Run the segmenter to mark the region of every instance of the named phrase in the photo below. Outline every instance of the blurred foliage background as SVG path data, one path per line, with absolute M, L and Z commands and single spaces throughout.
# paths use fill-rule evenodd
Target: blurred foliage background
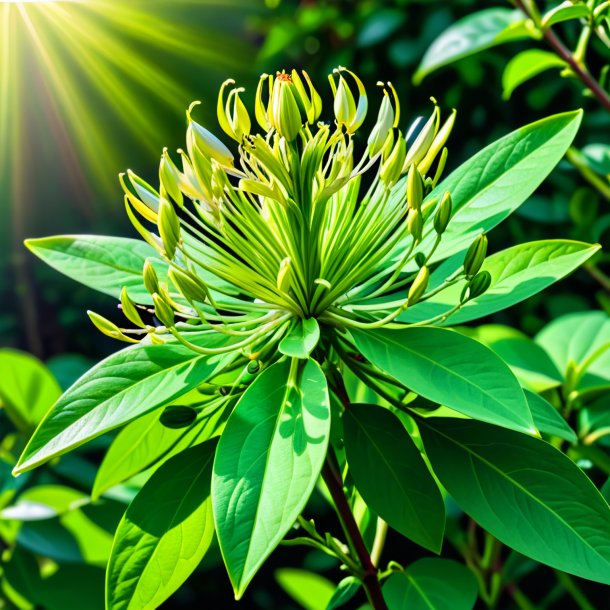
M 215 124 L 216 93 L 221 82 L 230 76 L 245 86 L 251 98 L 260 72 L 304 67 L 323 91 L 328 73 L 339 64 L 356 71 L 372 90 L 377 80 L 391 80 L 398 90 L 408 121 L 431 112 L 431 95 L 446 109 L 457 107 L 458 119 L 449 144 L 448 171 L 500 136 L 521 125 L 553 113 L 583 107 L 588 111 L 576 143 L 579 148 L 609 140 L 610 116 L 572 80 L 560 78 L 557 70 L 546 72 L 516 90 L 508 102 L 502 97 L 502 72 L 509 59 L 525 48 L 543 47 L 542 43 L 529 40 L 496 47 L 438 70 L 415 86 L 412 78 L 426 50 L 439 35 L 460 18 L 489 6 L 508 7 L 505 1 L 441 0 L 127 0 L 119 3 L 106 0 L 83 2 L 22 3 L 0 2 L 0 264 L 0 346 L 25 350 L 53 364 L 61 354 L 65 364 L 51 369 L 66 378 L 119 347 L 92 328 L 85 312 L 90 308 L 110 317 L 117 303 L 63 277 L 31 256 L 22 244 L 24 238 L 63 233 L 132 234 L 125 217 L 117 174 L 129 167 L 146 179 L 154 179 L 162 147 L 177 149 L 183 144 L 184 111 L 192 100 L 204 100 L 196 112 L 198 122 Z M 610 200 L 591 185 L 565 160 L 525 206 L 492 234 L 491 252 L 522 241 L 562 236 L 607 244 L 610 231 Z M 536 298 L 492 317 L 488 322 L 509 324 L 531 336 L 562 314 L 594 308 L 610 311 L 607 255 L 601 254 L 594 262 Z M 323 555 L 279 549 L 238 608 L 295 608 L 275 582 L 273 571 L 282 564 L 321 570 L 332 567 Z M 217 561 L 213 572 L 197 573 L 166 607 L 190 608 L 204 600 L 210 608 L 232 607 L 229 583 Z M 589 58 L 594 67 L 608 57 L 608 50 L 595 40 Z M 579 30 L 572 23 L 560 26 L 563 38 L 574 47 Z M 98 461 L 103 444 L 87 448 L 84 454 L 90 465 Z M 599 174 L 609 174 L 608 160 L 600 158 Z M 403 539 L 400 554 L 414 551 Z M 604 588 L 590 585 L 595 597 Z M 329 529 L 336 527 L 329 514 Z

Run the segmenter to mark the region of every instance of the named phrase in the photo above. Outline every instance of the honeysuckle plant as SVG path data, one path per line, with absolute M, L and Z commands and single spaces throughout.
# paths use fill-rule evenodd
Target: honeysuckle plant
M 107 571 L 106 608 L 155 609 L 179 587 L 200 562 L 216 536 L 237 599 L 279 543 L 310 545 L 336 558 L 346 573 L 329 608 L 364 590 L 372 608 L 402 608 L 417 577 L 421 594 L 446 594 L 457 610 L 474 606 L 478 587 L 467 568 L 445 559 L 427 559 L 405 567 L 398 556 L 380 562 L 388 527 L 432 553 L 442 552 L 447 495 L 492 536 L 521 553 L 560 570 L 610 584 L 610 508 L 585 474 L 550 442 L 549 408 L 529 399 L 511 369 L 487 346 L 447 326 L 475 320 L 517 303 L 571 272 L 598 250 L 598 246 L 567 240 L 532 241 L 487 256 L 488 232 L 524 202 L 565 154 L 578 129 L 581 111 L 555 115 L 519 129 L 493 143 L 442 179 L 455 112 L 444 115 L 434 101 L 430 117 L 405 126 L 393 85 L 379 82 L 377 112 L 369 113 L 369 94 L 356 74 L 341 66 L 329 76 L 333 104 L 323 115 L 323 96 L 304 71 L 261 76 L 252 112 L 232 80 L 222 85 L 216 112 L 225 140 L 195 121 L 196 105 L 189 107 L 186 146 L 175 158 L 163 151 L 157 189 L 130 171 L 121 177 L 127 213 L 141 239 L 66 235 L 27 241 L 28 248 L 59 271 L 118 300 L 123 322 L 88 313 L 103 334 L 134 344 L 100 362 L 68 389 L 40 423 L 14 471 L 20 474 L 123 425 L 100 467 L 91 495 L 96 498 L 141 471 L 152 473 L 119 523 Z M 336 510 L 343 534 L 320 531 L 307 504 L 316 486 Z M 370 540 L 355 513 L 378 526 Z

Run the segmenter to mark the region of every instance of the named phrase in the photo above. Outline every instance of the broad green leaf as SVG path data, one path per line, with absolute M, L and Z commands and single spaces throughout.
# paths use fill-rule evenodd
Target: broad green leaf
M 354 597 L 362 585 L 360 581 L 355 576 L 348 576 L 339 583 L 335 591 L 326 608 L 326 610 L 335 610 L 342 607 Z
M 315 318 L 309 318 L 303 320 L 299 319 L 288 335 L 280 342 L 279 347 L 280 352 L 288 356 L 296 358 L 307 359 L 319 341 L 320 335 L 320 330 L 318 322 Z
M 204 441 L 220 433 L 226 416 L 226 410 L 221 408 L 207 416 L 201 418 L 187 429 L 171 429 L 164 426 L 159 422 L 161 411 L 155 411 L 135 420 L 123 429 L 112 442 L 98 470 L 91 496 L 95 499 L 114 486 L 151 467 L 158 467 L 174 455 L 194 444 Z
M 61 390 L 57 382 L 46 366 L 32 355 L 12 349 L 4 348 L 0 350 L 0 407 L 4 409 L 15 426 L 23 432 L 29 433 L 34 429 L 40 420 L 61 394 Z
M 370 404 L 353 404 L 344 414 L 345 449 L 350 473 L 358 490 L 370 509 L 400 533 L 420 545 L 436 553 L 440 552 L 445 524 L 445 510 L 442 496 L 419 451 L 398 418 L 385 408 Z
M 157 607 L 176 591 L 196 568 L 213 540 L 214 530 L 210 489 L 213 460 L 217 442 L 212 440 L 187 449 L 171 458 L 156 471 L 131 503 L 118 527 L 107 570 L 106 595 L 107 610 L 144 610 Z
M 544 28 L 550 27 L 558 23 L 570 20 L 584 18 L 588 17 L 589 13 L 589 9 L 586 4 L 579 2 L 574 3 L 570 0 L 566 0 L 546 13 L 542 18 L 541 22 Z
M 444 31 L 427 50 L 413 78 L 414 84 L 419 84 L 425 76 L 441 67 L 448 65 L 458 60 L 503 43 L 527 37 L 527 30 L 520 26 L 524 21 L 523 14 L 518 10 L 513 10 L 506 8 L 490 8 L 472 14 L 459 20 Z
M 214 374 L 219 367 L 219 357 L 211 357 L 199 354 L 181 345 L 169 343 L 163 345 L 134 345 L 110 356 L 94 367 L 67 390 L 40 424 L 23 453 L 14 472 L 18 474 L 54 457 L 81 445 L 85 442 L 168 403 L 204 382 Z M 207 333 L 207 346 L 212 347 L 227 341 L 220 333 Z
M 545 240 L 521 244 L 489 256 L 483 264 L 482 268 L 491 274 L 492 281 L 488 290 L 481 296 L 468 302 L 446 320 L 446 324 L 460 324 L 498 312 L 526 299 L 566 276 L 581 265 L 599 250 L 601 246 L 567 240 Z M 418 322 L 447 313 L 459 302 L 460 296 L 466 284 L 465 280 L 453 285 L 430 298 L 417 304 L 398 318 L 407 322 Z M 463 254 L 457 254 L 456 259 L 463 262 Z
M 122 287 L 126 287 L 130 295 L 137 303 L 152 305 L 152 298 L 144 286 L 142 276 L 142 271 L 145 260 L 149 257 L 162 281 L 166 281 L 167 264 L 158 258 L 158 253 L 149 245 L 141 240 L 126 238 L 90 235 L 68 235 L 26 240 L 26 245 L 33 253 L 53 268 L 67 276 L 89 287 L 119 299 Z
M 462 509 L 499 540 L 523 554 L 552 567 L 575 575 L 610 584 L 610 508 L 593 484 L 579 468 L 561 452 L 543 440 L 471 420 L 441 419 L 428 419 L 420 422 L 421 436 L 434 471 L 443 485 Z
M 548 325 L 536 336 L 535 341 L 545 349 L 560 371 L 565 374 L 574 366 L 585 371 L 577 385 L 579 391 L 610 387 L 610 317 L 603 311 L 591 311 L 565 315 L 555 320 Z
M 352 331 L 357 346 L 363 355 L 374 364 L 391 375 L 411 390 L 432 401 L 451 408 L 470 417 L 521 431 L 531 432 L 535 431 L 530 411 L 519 383 L 505 363 L 492 351 L 480 343 L 451 330 L 433 327 L 410 327 L 398 330 Z
M 1 511 L 0 516 L 4 519 L 23 521 L 34 521 L 52 518 L 76 509 L 88 503 L 90 499 L 84 493 L 68 487 L 57 485 L 41 485 L 25 490 L 19 497 L 15 504 Z
M 427 200 L 434 198 L 440 199 L 446 191 L 451 192 L 454 213 L 447 230 L 443 235 L 442 244 L 433 257 L 432 261 L 439 261 L 468 248 L 478 234 L 490 230 L 501 222 L 525 201 L 536 189 L 561 159 L 577 133 L 582 117 L 582 111 L 575 111 L 551 116 L 520 128 L 494 142 L 462 164 L 437 186 L 428 196 Z M 425 252 L 431 248 L 436 238 L 436 232 L 430 227 L 425 233 L 419 249 Z M 396 258 L 403 256 L 404 249 L 396 252 Z M 405 187 L 401 182 L 396 189 Z
M 451 560 L 431 558 L 425 558 L 412 563 L 402 572 L 396 573 L 389 577 L 383 587 L 383 595 L 390 610 L 472 610 L 477 599 L 478 593 L 478 585 L 472 573 L 463 565 Z
M 545 71 L 554 68 L 563 68 L 567 65 L 566 62 L 550 51 L 545 51 L 537 49 L 529 49 L 518 54 L 509 61 L 504 70 L 502 78 L 503 92 L 503 99 L 508 100 L 513 92 L 517 87 Z
M 528 390 L 525 390 L 525 395 L 536 426 L 539 431 L 549 435 L 558 437 L 573 443 L 577 442 L 577 437 L 575 433 L 566 422 L 559 412 L 547 400 Z
M 282 589 L 302 607 L 306 610 L 322 610 L 326 608 L 330 602 L 336 589 L 335 584 L 320 575 L 300 569 L 290 568 L 283 568 L 275 571 L 275 577 Z
M 318 478 L 326 453 L 330 430 L 330 402 L 325 378 L 318 364 L 309 359 L 301 372 L 298 387 L 290 380 L 291 361 L 277 363 L 262 372 L 246 391 L 231 414 L 220 440 L 214 466 L 212 491 L 216 528 L 222 554 L 237 598 L 241 597 L 248 584 L 262 564 L 292 526 L 308 500 Z

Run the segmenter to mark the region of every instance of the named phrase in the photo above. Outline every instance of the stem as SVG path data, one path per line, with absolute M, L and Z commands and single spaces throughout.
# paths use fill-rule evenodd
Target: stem
M 333 454 L 329 453 L 322 470 L 322 476 L 333 500 L 340 521 L 350 545 L 354 550 L 363 569 L 362 580 L 369 602 L 374 610 L 388 610 L 382 594 L 376 568 L 372 561 L 347 500 L 343 490 L 342 479 L 334 463 Z
M 538 610 L 535 604 L 517 587 L 515 586 L 508 589 L 509 593 L 513 599 L 520 610 Z
M 556 570 L 555 574 L 558 580 L 573 599 L 581 610 L 596 610 L 590 603 L 580 588 L 568 574 Z
M 540 28 L 543 36 L 548 45 L 552 48 L 555 53 L 568 64 L 574 73 L 579 79 L 591 92 L 606 111 L 610 112 L 610 97 L 588 71 L 574 56 L 565 46 L 550 27 L 549 28 Z M 528 18 L 532 19 L 532 16 L 524 4 L 522 0 L 514 0 L 515 4 Z
M 387 535 L 388 527 L 387 523 L 379 517 L 377 519 L 376 532 L 371 553 L 371 560 L 374 566 L 378 567 L 385 543 Z
M 566 154 L 566 158 L 588 183 L 602 195 L 606 199 L 610 200 L 610 184 L 592 170 L 583 159 L 582 153 L 573 147 L 571 147 Z

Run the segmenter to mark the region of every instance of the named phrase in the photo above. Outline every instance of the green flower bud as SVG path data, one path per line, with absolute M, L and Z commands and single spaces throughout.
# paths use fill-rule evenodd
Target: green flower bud
M 135 303 L 129 296 L 126 287 L 123 287 L 121 291 L 120 297 L 121 305 L 122 310 L 126 318 L 134 324 L 144 329 L 146 325 L 145 325 L 138 311 Z
M 210 159 L 214 159 L 224 166 L 229 167 L 233 167 L 233 156 L 229 149 L 212 133 L 201 125 L 195 122 L 191 117 L 192 109 L 201 102 L 193 102 L 187 112 L 187 116 L 189 123 L 189 131 L 191 132 L 194 143 L 204 156 Z
M 443 148 L 454 126 L 456 115 L 456 110 L 454 109 L 449 117 L 442 126 L 434 138 L 425 156 L 418 165 L 418 167 L 423 174 L 427 173 L 433 163 L 435 158 Z
M 407 201 L 408 207 L 412 210 L 420 210 L 423 201 L 424 191 L 424 186 L 422 176 L 414 164 L 410 166 L 407 178 Z
M 171 429 L 178 429 L 190 426 L 197 419 L 197 411 L 193 408 L 189 406 L 177 405 L 170 405 L 163 410 L 159 420 L 162 425 Z
M 156 318 L 167 328 L 174 326 L 174 310 L 156 291 L 152 296 Z
M 484 234 L 480 234 L 474 241 L 467 252 L 464 261 L 464 271 L 468 277 L 475 276 L 480 269 L 484 261 L 486 255 L 488 242 L 487 238 Z
M 144 218 L 151 222 L 156 223 L 159 204 L 159 193 L 130 170 L 127 170 L 127 175 L 129 182 L 128 186 L 125 180 L 125 173 L 119 174 L 119 180 L 127 198 L 136 211 Z
M 117 325 L 98 314 L 92 311 L 87 311 L 87 314 L 92 322 L 98 330 L 108 337 L 130 343 L 139 343 L 139 341 L 125 335 L 121 329 Z
M 174 257 L 177 246 L 180 240 L 180 222 L 173 205 L 166 198 L 161 198 L 160 203 L 157 225 L 164 247 L 166 256 L 170 259 Z
M 249 362 L 244 369 L 240 375 L 240 379 L 242 383 L 248 383 L 254 380 L 262 368 L 262 364 L 259 360 L 255 359 Z
M 368 153 L 371 158 L 378 154 L 382 149 L 394 125 L 395 114 L 387 90 L 384 90 L 384 96 L 380 108 L 377 121 L 368 139 Z
M 341 125 L 347 125 L 351 123 L 355 117 L 356 113 L 356 104 L 353 96 L 344 78 L 340 75 L 337 91 L 334 97 L 334 110 L 337 123 Z
M 196 276 L 184 270 L 173 267 L 171 267 L 168 272 L 169 279 L 185 298 L 189 301 L 195 301 L 203 303 L 209 300 L 209 293 L 207 288 L 203 282 Z
M 309 75 L 304 70 L 302 73 L 303 77 L 307 83 L 309 92 L 306 91 L 302 81 L 297 71 L 292 69 L 291 75 L 292 81 L 298 94 L 298 99 L 301 101 L 307 117 L 307 121 L 310 125 L 315 123 L 319 116 L 322 110 L 322 99 L 314 87 Z
M 273 76 L 266 74 L 262 74 L 258 84 L 255 99 L 255 116 L 260 126 L 264 131 L 268 131 L 271 127 L 267 111 L 267 108 L 262 98 L 263 94 L 263 85 L 267 82 L 268 95 L 268 99 L 271 99 L 273 80 Z
M 408 225 L 408 230 L 410 234 L 416 242 L 421 241 L 423 233 L 423 218 L 420 210 L 410 209 L 408 215 L 407 221 Z
M 468 300 L 475 299 L 480 296 L 488 290 L 491 284 L 492 279 L 491 274 L 487 271 L 481 271 L 469 282 Z
M 227 86 L 235 83 L 233 79 L 228 79 L 222 85 L 219 93 L 217 105 L 217 115 L 219 123 L 224 132 L 235 140 L 241 142 L 244 136 L 249 135 L 251 127 L 251 121 L 247 110 L 243 102 L 239 96 L 244 90 L 243 88 L 233 88 L 224 102 L 224 91 Z
M 367 113 L 368 107 L 368 97 L 362 81 L 351 71 L 341 66 L 335 69 L 329 78 L 334 97 L 334 106 L 335 116 L 338 124 L 343 126 L 348 133 L 354 133 L 363 123 Z M 358 102 L 356 103 L 353 93 L 343 74 L 349 75 L 355 83 L 358 90 Z M 339 85 L 335 85 L 334 74 L 339 74 Z
M 146 259 L 143 268 L 143 280 L 146 290 L 151 294 L 160 292 L 160 288 L 157 274 L 150 260 L 151 259 Z
M 452 213 L 452 200 L 449 192 L 445 192 L 436 213 L 434 217 L 433 225 L 436 232 L 440 235 L 444 233 L 449 223 Z
M 160 163 L 159 172 L 159 177 L 161 186 L 170 197 L 182 208 L 184 203 L 182 193 L 179 186 L 181 174 L 169 156 L 167 148 L 164 148 Z
M 404 171 L 412 164 L 418 165 L 426 155 L 438 131 L 440 119 L 440 109 L 435 105 L 434 111 L 415 139 L 413 143 L 410 147 L 406 155 Z M 410 140 L 410 132 L 406 138 Z
M 406 142 L 399 134 L 398 140 L 392 149 L 389 155 L 382 165 L 380 171 L 380 178 L 386 185 L 391 186 L 395 184 L 401 175 L 406 151 Z
M 273 85 L 273 89 L 270 104 L 270 110 L 267 115 L 271 124 L 281 136 L 283 136 L 288 142 L 292 142 L 296 138 L 302 127 L 302 119 L 300 110 L 295 95 L 296 90 L 289 75 L 284 72 L 280 73 L 278 72 Z
M 422 266 L 419 271 L 408 292 L 408 304 L 409 306 L 413 305 L 419 301 L 427 288 L 429 280 L 429 270 L 427 266 Z

